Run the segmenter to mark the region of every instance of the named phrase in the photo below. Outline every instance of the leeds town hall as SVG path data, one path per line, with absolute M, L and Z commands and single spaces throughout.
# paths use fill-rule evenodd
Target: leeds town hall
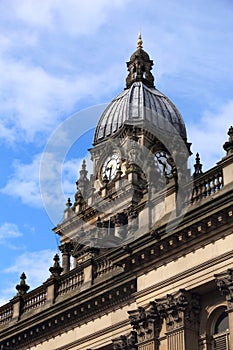
M 55 255 L 48 272 L 48 279 L 34 290 L 29 289 L 26 276 L 23 272 L 16 286 L 15 296 L 6 304 L 0 307 L 0 350 L 213 350 L 233 350 L 233 128 L 230 124 L 226 131 L 221 158 L 213 168 L 203 172 L 200 155 L 196 153 L 194 167 L 190 170 L 188 163 L 192 148 L 187 136 L 185 122 L 173 102 L 155 87 L 152 69 L 154 63 L 144 48 L 139 34 L 136 50 L 127 63 L 127 73 L 125 89 L 107 106 L 96 125 L 92 146 L 89 150 L 93 168 L 88 171 L 84 159 L 77 182 L 77 189 L 74 197 L 67 200 L 63 220 L 53 230 L 60 240 L 60 255 Z

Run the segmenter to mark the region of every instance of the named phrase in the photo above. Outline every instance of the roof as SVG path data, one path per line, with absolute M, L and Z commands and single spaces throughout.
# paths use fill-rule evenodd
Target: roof
M 169 132 L 174 133 L 175 130 L 183 139 L 187 138 L 185 125 L 181 115 L 178 110 L 168 97 L 155 88 L 148 87 L 141 82 L 135 82 L 127 89 L 126 89 L 113 100 L 107 107 L 103 113 L 96 127 L 94 138 L 94 145 L 99 143 L 110 137 L 114 136 L 123 126 L 125 123 L 135 125 L 146 124 L 155 127 L 162 132 Z

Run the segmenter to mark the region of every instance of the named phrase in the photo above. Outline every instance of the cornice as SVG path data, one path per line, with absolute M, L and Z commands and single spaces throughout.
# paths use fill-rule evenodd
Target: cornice
M 0 346 L 11 346 L 18 350 L 28 349 L 28 345 L 32 346 L 56 336 L 81 325 L 105 314 L 109 310 L 113 310 L 134 301 L 134 294 L 136 290 L 136 280 L 133 276 L 128 277 L 114 283 L 110 285 L 102 283 L 79 294 L 79 298 L 77 300 L 77 294 L 73 295 L 69 300 L 64 300 L 37 314 L 32 313 L 30 317 L 24 318 L 16 323 L 12 324 L 6 329 L 2 330 Z

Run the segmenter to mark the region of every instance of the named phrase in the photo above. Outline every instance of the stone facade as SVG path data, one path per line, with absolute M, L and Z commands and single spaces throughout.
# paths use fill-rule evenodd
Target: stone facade
M 233 130 L 231 126 L 228 132 L 228 139 L 223 146 L 226 154 L 213 168 L 203 173 L 200 156 L 197 155 L 193 175 L 187 167 L 187 160 L 191 153 L 183 121 L 175 106 L 154 87 L 154 79 L 151 72 L 153 62 L 142 48 L 142 41 L 140 36 L 137 49 L 128 62 L 127 89 L 131 89 L 130 102 L 123 97 L 120 110 L 127 112 L 122 104 L 131 103 L 130 115 L 124 115 L 124 123 L 119 127 L 107 129 L 109 122 L 113 127 L 117 117 L 112 105 L 105 111 L 97 126 L 94 147 L 90 150 L 93 162 L 93 172 L 89 178 L 84 160 L 81 171 L 73 204 L 69 198 L 63 221 L 53 230 L 60 236 L 61 266 L 59 256 L 55 255 L 50 277 L 39 288 L 29 291 L 25 274 L 21 275 L 20 283 L 16 286 L 17 295 L 0 309 L 0 349 L 35 350 L 81 350 L 85 349 L 120 350 L 233 350 Z M 147 96 L 149 101 L 154 101 L 151 110 L 143 105 L 142 96 Z M 138 102 L 139 115 L 136 122 L 131 122 Z M 155 118 L 150 126 L 149 120 L 155 113 Z M 71 269 L 71 258 L 75 263 Z

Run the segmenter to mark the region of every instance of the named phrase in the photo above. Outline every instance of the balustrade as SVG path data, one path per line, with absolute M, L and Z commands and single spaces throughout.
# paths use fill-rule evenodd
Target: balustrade
M 82 285 L 84 281 L 84 275 L 83 271 L 79 271 L 71 270 L 69 275 L 64 275 L 64 279 L 63 277 L 59 282 L 58 287 L 58 295 L 63 295 L 71 291 L 76 289 Z
M 116 265 L 115 267 L 112 262 L 107 259 L 102 259 L 97 262 L 96 275 L 96 277 L 99 277 L 111 272 L 116 269 Z
M 10 322 L 13 316 L 13 305 L 11 303 L 7 303 L 9 304 L 4 305 L 1 307 L 0 308 L 0 325 L 2 325 L 9 322 L 9 320 Z
M 47 289 L 43 286 L 36 289 L 24 296 L 23 310 L 23 313 L 26 313 L 37 308 L 38 308 L 46 303 L 47 297 Z
M 222 168 L 218 166 L 201 175 L 194 179 L 192 196 L 191 203 L 195 203 L 219 191 L 223 186 L 223 179 Z

